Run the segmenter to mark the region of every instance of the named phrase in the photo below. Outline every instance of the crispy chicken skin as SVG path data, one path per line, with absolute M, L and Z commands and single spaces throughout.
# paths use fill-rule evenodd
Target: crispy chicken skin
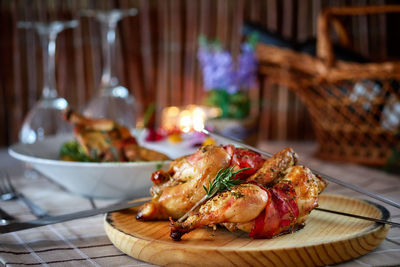
M 101 118 L 96 118 L 96 119 L 83 116 L 80 114 L 70 109 L 68 109 L 64 114 L 64 118 L 70 123 L 76 126 L 80 126 L 88 130 L 101 131 L 111 131 L 115 126 L 115 122 L 109 119 Z M 130 136 L 129 131 L 125 133 L 128 137 L 129 134 Z
M 193 205 L 205 195 L 203 185 L 208 186 L 210 181 L 212 182 L 218 170 L 229 166 L 234 167 L 235 171 L 245 168 L 236 178 L 242 180 L 256 181 L 262 184 L 268 184 L 272 181 L 282 177 L 283 171 L 297 162 L 297 157 L 293 150 L 288 148 L 278 153 L 266 161 L 258 153 L 241 148 L 237 148 L 232 145 L 222 146 L 206 146 L 191 155 L 179 158 L 172 162 L 168 171 L 158 171 L 152 174 L 153 185 L 150 191 L 154 198 L 142 207 L 139 212 L 137 218 L 143 220 L 166 219 L 170 217 L 177 219 L 191 209 Z M 202 177 L 206 174 L 201 169 L 208 170 L 212 170 L 212 175 L 207 174 L 207 178 Z M 216 155 L 211 155 L 217 151 Z
M 285 177 L 280 181 L 283 183 L 288 183 L 292 184 L 296 192 L 296 200 L 299 211 L 299 215 L 296 221 L 297 225 L 298 224 L 304 223 L 309 214 L 314 208 L 318 206 L 318 196 L 325 188 L 327 184 L 322 178 L 313 174 L 310 169 L 303 166 L 294 166 L 287 169 Z
M 272 157 L 264 162 L 261 168 L 253 175 L 246 181 L 253 181 L 264 186 L 266 186 L 272 182 L 278 182 L 279 179 L 282 178 L 286 169 L 297 164 L 298 158 L 296 153 L 290 148 L 286 148 L 281 151 L 277 153 Z
M 198 162 L 200 160 L 204 160 L 204 157 L 210 153 L 206 152 L 215 150 L 214 146 L 207 146 L 203 148 L 198 150 L 194 153 L 190 155 L 178 158 L 170 163 L 169 171 L 160 170 L 153 173 L 151 177 L 153 184 L 152 188 L 150 190 L 151 195 L 155 196 L 160 195 L 163 189 L 167 187 L 171 187 L 180 184 L 184 183 L 195 178 L 196 173 L 198 170 L 194 171 L 193 168 L 197 168 Z
M 296 225 L 301 225 L 308 216 L 312 209 L 318 205 L 318 196 L 326 186 L 326 183 L 320 178 L 316 176 L 307 168 L 303 166 L 292 166 L 281 172 L 284 177 L 271 187 L 267 188 L 253 182 L 249 184 L 242 184 L 235 187 L 231 190 L 220 193 L 210 199 L 204 204 L 200 208 L 196 213 L 190 216 L 184 222 L 175 222 L 171 220 L 171 237 L 175 240 L 180 240 L 182 235 L 199 227 L 213 225 L 222 224 L 231 231 L 240 230 L 248 232 L 251 237 L 256 238 L 271 238 L 282 233 L 292 231 Z
M 202 226 L 211 226 L 222 225 L 231 231 L 241 230 L 249 233 L 250 238 L 271 238 L 280 234 L 292 231 L 297 226 L 302 225 L 313 208 L 318 205 L 318 196 L 327 185 L 320 177 L 316 176 L 306 167 L 297 165 L 297 155 L 292 149 L 287 148 L 277 153 L 265 162 L 258 153 L 228 145 L 229 146 L 206 146 L 201 148 L 194 154 L 177 159 L 172 162 L 168 171 L 156 171 L 152 176 L 153 185 L 151 189 L 153 199 L 142 206 L 138 213 L 137 218 L 142 220 L 171 219 L 171 237 L 175 240 L 180 240 L 184 234 Z M 234 179 L 241 180 L 242 184 L 235 186 L 212 197 L 199 207 L 193 209 L 198 202 L 203 200 L 206 194 L 206 190 L 214 180 L 219 170 L 228 168 L 229 166 L 235 171 L 243 169 Z M 184 219 L 174 221 L 189 212 L 189 216 Z
M 241 148 L 237 148 L 232 145 L 222 146 L 209 145 L 201 148 L 191 155 L 179 158 L 172 162 L 168 171 L 158 171 L 152 174 L 153 185 L 150 191 L 154 198 L 142 207 L 139 212 L 137 218 L 144 220 L 178 218 L 183 215 L 188 211 L 201 199 L 206 195 L 203 186 L 208 186 L 214 179 L 219 170 L 230 166 L 237 170 L 247 168 L 237 177 L 240 179 L 246 179 L 260 168 L 264 162 L 260 154 Z
M 130 133 L 129 129 L 118 124 L 111 120 L 85 117 L 71 110 L 67 110 L 64 114 L 64 118 L 69 122 L 74 125 L 74 134 L 77 141 L 83 148 L 85 152 L 89 157 L 102 161 L 145 161 L 168 160 L 167 156 L 159 152 L 147 149 L 138 145 L 135 138 Z
M 175 218 L 181 217 L 189 210 L 200 200 L 204 197 L 206 193 L 202 186 L 207 186 L 214 178 L 220 169 L 228 167 L 231 160 L 230 156 L 223 147 L 215 146 L 206 146 L 201 148 L 196 152 L 190 156 L 178 159 L 171 164 L 170 170 L 162 175 L 163 177 L 159 183 L 154 185 L 151 191 L 154 197 L 151 201 L 143 205 L 139 211 L 137 217 L 138 219 L 147 220 Z
M 285 233 L 292 232 L 296 226 L 302 226 L 312 209 L 318 206 L 318 197 L 328 184 L 319 177 L 315 175 L 307 168 L 303 166 L 294 166 L 287 169 L 283 178 L 277 183 L 270 188 L 265 189 L 270 193 L 271 200 L 267 205 L 262 213 L 255 219 L 254 224 L 249 234 L 250 237 L 257 238 L 270 238 Z M 241 226 L 237 228 L 243 230 Z
M 204 226 L 214 226 L 217 224 L 226 222 L 237 223 L 245 223 L 254 220 L 264 209 L 268 202 L 268 193 L 256 184 L 242 184 L 233 188 L 232 190 L 223 192 L 217 195 L 205 203 L 196 214 L 190 216 L 182 223 L 177 222 L 172 224 L 171 237 L 175 240 L 179 240 L 182 235 L 194 229 Z

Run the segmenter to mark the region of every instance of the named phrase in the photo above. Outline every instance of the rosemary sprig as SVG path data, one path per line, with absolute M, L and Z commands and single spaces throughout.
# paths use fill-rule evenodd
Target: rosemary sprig
M 220 169 L 212 183 L 211 184 L 211 180 L 209 183 L 208 190 L 207 187 L 203 185 L 203 187 L 206 192 L 207 199 L 212 197 L 216 194 L 223 191 L 227 190 L 231 190 L 231 187 L 241 184 L 242 182 L 241 180 L 235 179 L 236 174 L 244 170 L 248 169 L 250 168 L 244 168 L 240 169 L 237 171 L 233 172 L 234 166 L 223 169 Z
M 206 191 L 206 195 L 200 200 L 187 212 L 182 217 L 177 220 L 177 222 L 182 222 L 189 217 L 194 210 L 216 194 L 223 191 L 227 190 L 231 190 L 232 186 L 241 184 L 242 182 L 241 180 L 235 179 L 236 174 L 240 172 L 250 168 L 243 168 L 237 171 L 233 172 L 234 167 L 229 167 L 227 168 L 221 168 L 218 172 L 215 178 L 211 184 L 210 180 L 208 189 L 203 185 L 204 190 Z

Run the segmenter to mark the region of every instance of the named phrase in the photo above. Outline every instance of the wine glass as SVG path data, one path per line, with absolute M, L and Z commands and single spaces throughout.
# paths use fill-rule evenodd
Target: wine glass
M 18 23 L 18 28 L 34 29 L 39 35 L 42 48 L 43 68 L 43 85 L 42 94 L 40 99 L 29 112 L 24 120 L 19 134 L 19 138 L 22 143 L 33 143 L 46 137 L 56 134 L 70 132 L 71 128 L 63 119 L 61 115 L 62 111 L 68 107 L 68 102 L 63 98 L 58 96 L 55 77 L 55 62 L 56 38 L 59 33 L 65 29 L 77 27 L 78 23 L 77 19 L 68 21 L 39 22 L 35 21 L 22 21 Z
M 104 61 L 100 87 L 100 88 L 84 110 L 83 114 L 90 117 L 107 118 L 111 119 L 131 129 L 135 128 L 136 120 L 137 106 L 135 103 L 134 98 L 124 86 L 120 85 L 116 76 L 115 75 L 115 51 L 116 29 L 118 21 L 127 16 L 133 16 L 137 14 L 137 10 L 133 8 L 124 10 L 120 9 L 104 10 L 86 10 L 82 11 L 82 15 L 87 16 L 94 17 L 101 23 L 102 51 Z

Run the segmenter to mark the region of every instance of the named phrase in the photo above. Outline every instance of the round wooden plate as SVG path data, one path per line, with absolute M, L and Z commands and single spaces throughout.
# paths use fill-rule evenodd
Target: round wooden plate
M 210 228 L 197 229 L 183 237 L 181 242 L 172 241 L 169 235 L 169 221 L 142 222 L 135 219 L 137 208 L 107 214 L 105 218 L 105 230 L 112 243 L 123 252 L 135 258 L 148 262 L 160 265 L 180 266 L 184 265 L 191 266 L 320 266 L 337 263 L 356 258 L 369 252 L 378 246 L 387 235 L 389 227 L 366 221 L 349 217 L 332 214 L 314 210 L 308 219 L 304 228 L 294 233 L 280 236 L 272 239 L 250 239 L 246 233 L 232 233 L 223 228 L 219 228 L 215 231 Z M 319 203 L 322 208 L 335 210 L 377 218 L 389 219 L 389 212 L 382 206 L 361 200 L 337 195 L 321 195 Z

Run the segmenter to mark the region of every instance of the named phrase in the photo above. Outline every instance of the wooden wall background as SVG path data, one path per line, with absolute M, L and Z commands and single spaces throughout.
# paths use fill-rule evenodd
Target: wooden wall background
M 46 1 L 0 0 L 0 146 L 5 146 L 17 141 L 18 132 L 24 116 L 41 95 L 41 50 L 37 34 L 31 30 L 16 29 L 16 22 L 23 20 L 49 20 L 79 18 L 80 24 L 76 29 L 63 31 L 57 38 L 56 65 L 58 93 L 67 99 L 73 108 L 81 109 L 95 91 L 99 84 L 101 73 L 101 45 L 99 24 L 92 19 L 77 17 L 77 10 L 91 8 L 138 8 L 139 15 L 124 19 L 118 26 L 117 40 L 118 76 L 121 84 L 127 87 L 143 105 L 156 102 L 158 110 L 169 105 L 183 105 L 193 103 L 202 103 L 203 96 L 202 79 L 196 57 L 198 34 L 216 37 L 232 51 L 238 51 L 241 38 L 241 26 L 245 20 L 257 22 L 287 38 L 303 41 L 316 35 L 316 18 L 321 9 L 328 6 L 382 4 L 390 1 L 378 0 L 241 0 L 127 0 L 104 1 L 84 0 Z M 294 94 L 286 88 L 269 86 L 265 80 L 261 79 L 259 88 L 253 91 L 254 97 L 262 99 L 261 114 L 262 129 L 260 139 L 312 139 L 312 129 L 306 110 Z M 360 17 L 351 20 L 351 29 L 356 49 L 366 57 L 385 59 L 387 42 L 387 21 L 385 17 L 374 19 Z

